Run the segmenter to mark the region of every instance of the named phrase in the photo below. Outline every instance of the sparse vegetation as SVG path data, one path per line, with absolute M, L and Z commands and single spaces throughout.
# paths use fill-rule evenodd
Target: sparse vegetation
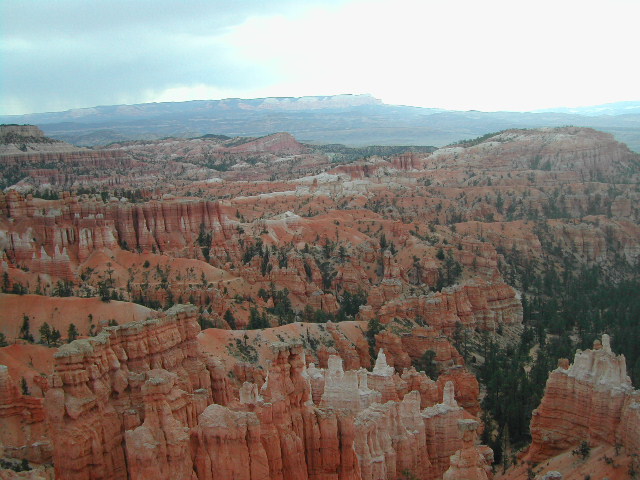
M 578 447 L 576 449 L 572 450 L 572 455 L 577 456 L 578 456 L 583 460 L 584 460 L 589 457 L 591 451 L 591 447 L 589 443 L 586 441 L 582 441 Z

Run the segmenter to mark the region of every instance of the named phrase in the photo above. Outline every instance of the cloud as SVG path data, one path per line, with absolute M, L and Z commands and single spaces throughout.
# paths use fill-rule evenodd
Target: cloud
M 605 2 L 567 0 L 524 3 L 502 0 L 353 0 L 315 1 L 271 0 L 217 1 L 131 0 L 20 2 L 11 0 L 0 3 L 2 23 L 0 49 L 2 113 L 21 113 L 108 104 L 203 98 L 318 95 L 344 93 L 371 93 L 389 103 L 464 109 L 525 109 L 595 103 L 638 98 L 635 65 L 635 19 L 640 15 L 640 2 L 624 0 Z
M 224 42 L 236 50 L 236 57 L 270 64 L 290 93 L 307 94 L 331 92 L 371 93 L 388 102 L 433 107 L 486 109 L 529 109 L 566 104 L 596 103 L 637 97 L 633 46 L 635 42 L 634 23 L 640 12 L 639 4 L 623 0 L 609 3 L 567 0 L 560 2 L 545 0 L 528 4 L 497 0 L 484 1 L 454 0 L 449 1 L 407 0 L 387 1 L 363 0 L 326 8 L 317 8 L 295 18 L 280 15 L 253 17 L 224 35 Z
M 251 16 L 278 11 L 295 12 L 301 9 L 298 3 L 291 0 L 226 2 L 214 1 L 193 1 L 185 2 L 157 0 L 87 2 L 83 0 L 59 0 L 55 2 L 2 2 L 2 40 L 0 47 L 2 62 L 2 84 L 1 110 L 5 113 L 24 113 L 30 111 L 48 111 L 100 104 L 142 102 L 149 92 L 208 85 L 223 91 L 250 89 L 270 80 L 268 72 L 261 64 L 234 58 L 226 45 L 218 39 L 235 26 Z

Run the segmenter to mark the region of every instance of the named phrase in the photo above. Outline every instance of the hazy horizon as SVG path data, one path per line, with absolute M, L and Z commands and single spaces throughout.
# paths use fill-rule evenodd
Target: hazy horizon
M 615 102 L 609 102 L 601 104 L 570 105 L 559 105 L 540 109 L 520 110 L 489 110 L 467 109 L 448 109 L 437 107 L 426 107 L 418 105 L 402 104 L 390 104 L 370 94 L 366 93 L 352 94 L 354 93 L 339 93 L 334 95 L 314 95 L 296 96 L 258 97 L 248 98 L 236 97 L 214 98 L 195 98 L 187 100 L 173 100 L 131 103 L 92 105 L 71 108 L 63 110 L 39 111 L 15 114 L 4 114 L 0 113 L 0 116 L 22 116 L 71 112 L 105 107 L 118 106 L 130 106 L 152 104 L 194 102 L 224 101 L 229 100 L 243 100 L 250 101 L 271 98 L 293 98 L 297 99 L 327 97 L 332 96 L 369 96 L 377 100 L 386 105 L 440 109 L 454 111 L 476 111 L 486 113 L 506 112 L 521 113 L 533 113 L 545 111 L 553 111 L 568 110 L 592 107 L 602 107 L 613 105 L 628 103 L 638 104 L 640 109 L 640 100 L 622 100 Z
M 295 97 L 345 94 L 370 94 L 387 104 L 456 110 L 521 111 L 598 105 L 638 99 L 634 61 L 635 19 L 640 15 L 640 3 L 629 0 L 597 2 L 568 0 L 561 3 L 546 1 L 515 7 L 505 0 L 439 2 L 434 0 L 313 0 L 306 2 L 287 0 L 234 2 L 195 0 L 186 3 L 173 0 L 108 0 L 99 3 L 74 0 L 51 2 L 20 2 L 11 0 L 1 3 L 0 61 L 0 115 L 57 112 L 98 106 L 236 98 Z

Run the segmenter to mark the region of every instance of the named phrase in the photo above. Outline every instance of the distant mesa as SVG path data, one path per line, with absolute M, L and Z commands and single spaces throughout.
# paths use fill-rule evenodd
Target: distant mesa
M 233 137 L 240 136 L 258 137 L 284 131 L 289 132 L 302 142 L 320 143 L 339 143 L 351 146 L 380 145 L 429 145 L 442 146 L 462 139 L 511 128 L 534 128 L 572 125 L 599 129 L 613 134 L 617 140 L 627 143 L 632 150 L 640 152 L 640 108 L 637 102 L 627 102 L 583 109 L 530 112 L 501 112 L 461 111 L 386 104 L 370 95 L 343 95 L 295 97 L 272 97 L 252 99 L 231 98 L 227 99 L 103 106 L 56 112 L 6 116 L 0 116 L 0 122 L 38 124 L 47 135 L 76 145 L 95 146 L 130 140 L 151 140 L 169 137 L 196 137 L 211 133 Z

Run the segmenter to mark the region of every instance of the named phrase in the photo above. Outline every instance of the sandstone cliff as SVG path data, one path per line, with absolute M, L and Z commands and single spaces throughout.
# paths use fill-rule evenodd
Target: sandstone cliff
M 177 307 L 162 317 L 106 329 L 96 337 L 76 341 L 62 347 L 56 355 L 56 369 L 50 380 L 51 387 L 45 395 L 45 406 L 51 427 L 51 437 L 54 445 L 53 458 L 57 476 L 70 479 L 101 478 L 127 478 L 128 470 L 136 478 L 144 478 L 160 465 L 178 473 L 192 470 L 190 462 L 182 464 L 189 443 L 185 428 L 196 425 L 196 418 L 211 400 L 211 379 L 205 365 L 199 358 L 195 348 L 195 336 L 199 330 L 192 309 Z M 150 465 L 149 456 L 154 457 Z
M 602 344 L 598 343 L 595 349 L 577 352 L 573 363 L 567 368 L 559 367 L 550 375 L 540 407 L 534 413 L 531 424 L 532 444 L 525 458 L 537 461 L 554 455 L 577 445 L 583 440 L 593 445 L 606 444 L 610 445 L 621 444 L 630 452 L 638 451 L 640 443 L 639 404 L 640 394 L 632 386 L 626 371 L 625 356 L 617 356 L 612 352 L 608 335 L 603 335 Z
M 437 385 L 423 374 L 410 369 L 400 376 L 386 363 L 384 351 L 380 351 L 374 370 L 343 370 L 341 357 L 329 356 L 327 371 L 307 364 L 301 342 L 271 343 L 266 377 L 254 376 L 239 388 L 227 380 L 224 366 L 195 345 L 198 331 L 193 307 L 179 306 L 145 320 L 104 329 L 99 335 L 64 345 L 55 355 L 55 371 L 48 376 L 45 400 L 21 396 L 3 368 L 0 372 L 4 452 L 18 458 L 19 451 L 32 461 L 46 462 L 51 451 L 57 478 L 75 479 L 175 478 L 192 480 L 213 479 L 358 479 L 399 478 L 409 472 L 423 479 L 438 479 L 449 466 L 449 457 L 464 446 L 456 423 L 467 415 L 455 400 L 453 381 L 446 384 L 440 396 Z
M 3 456 L 28 460 L 39 463 L 45 463 L 51 460 L 52 445 L 48 433 L 48 423 L 45 418 L 45 412 L 43 406 L 42 398 L 39 398 L 21 394 L 18 386 L 10 377 L 6 366 L 0 364 L 0 426 L 0 448 Z
M 637 457 L 640 446 L 640 392 L 634 390 L 626 373 L 625 356 L 613 354 L 608 335 L 604 334 L 601 341 L 595 341 L 593 349 L 582 351 L 578 350 L 572 364 L 565 360 L 558 363 L 559 367 L 550 374 L 541 404 L 534 412 L 531 423 L 532 444 L 521 456 L 520 461 L 499 477 L 507 480 L 518 480 L 528 478 L 582 478 L 589 475 L 595 475 L 599 478 L 623 479 L 632 478 L 631 474 L 637 466 Z

